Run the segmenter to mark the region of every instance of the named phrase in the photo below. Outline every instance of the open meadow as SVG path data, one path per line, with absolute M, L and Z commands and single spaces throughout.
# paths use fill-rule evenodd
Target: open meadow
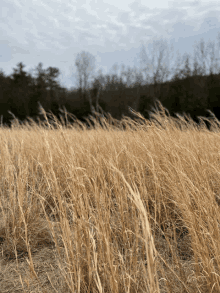
M 121 130 L 110 127 L 89 130 L 77 128 L 66 128 L 61 125 L 55 129 L 41 127 L 34 124 L 0 129 L 0 292 L 46 292 L 73 293 L 88 292 L 111 293 L 196 292 L 220 292 L 220 147 L 220 139 L 219 126 L 213 122 L 213 132 L 204 127 L 200 129 L 194 125 L 185 123 L 182 117 L 181 128 L 173 117 L 165 117 L 163 109 L 154 115 L 160 123 L 145 120 L 141 125 Z M 123 123 L 132 124 L 131 119 L 126 118 Z

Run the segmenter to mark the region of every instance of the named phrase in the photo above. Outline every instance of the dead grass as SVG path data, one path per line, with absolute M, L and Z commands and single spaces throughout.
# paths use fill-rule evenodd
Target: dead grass
M 2 128 L 0 132 L 0 214 L 0 293 L 9 292 L 132 292 L 220 292 L 219 266 L 220 262 L 219 204 L 220 184 L 219 150 L 220 136 L 216 126 L 213 132 L 187 124 L 182 120 L 182 130 L 177 126 L 177 122 L 172 118 L 165 118 L 163 109 L 154 116 L 159 122 L 147 122 L 139 127 L 127 119 L 122 123 L 133 124 L 132 128 L 125 131 L 117 131 L 109 125 L 106 130 L 98 128 L 88 131 L 84 129 L 66 129 L 61 125 L 56 129 L 48 129 L 35 125 L 22 127 L 14 126 L 11 130 Z

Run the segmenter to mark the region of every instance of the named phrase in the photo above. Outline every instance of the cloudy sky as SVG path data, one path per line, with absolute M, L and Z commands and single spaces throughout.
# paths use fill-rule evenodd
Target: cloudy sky
M 216 43 L 215 57 L 220 58 L 220 47 L 218 47 L 218 32 L 220 32 L 220 1 L 202 0 L 198 1 L 138 0 L 79 0 L 1 0 L 0 30 L 1 34 L 0 43 L 0 68 L 7 75 L 11 74 L 17 63 L 22 62 L 26 65 L 25 69 L 30 72 L 42 61 L 44 70 L 50 66 L 59 68 L 61 72 L 59 79 L 61 84 L 68 88 L 75 86 L 76 81 L 75 76 L 76 72 L 75 59 L 78 53 L 84 50 L 95 56 L 96 60 L 96 73 L 101 68 L 103 73 L 111 73 L 114 65 L 118 64 L 118 73 L 120 74 L 121 65 L 140 68 L 143 64 L 140 58 L 142 45 L 146 48 L 149 58 L 153 57 L 153 53 L 158 51 L 151 44 L 167 44 L 168 51 L 173 47 L 170 56 L 170 68 L 174 65 L 179 52 L 181 57 L 186 53 L 194 55 L 194 46 L 203 38 L 206 45 L 210 42 Z

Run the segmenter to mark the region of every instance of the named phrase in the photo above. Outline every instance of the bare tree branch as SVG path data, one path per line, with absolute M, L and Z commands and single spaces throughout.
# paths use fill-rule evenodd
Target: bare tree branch
M 80 87 L 82 87 L 84 93 L 86 93 L 88 90 L 89 79 L 91 75 L 94 71 L 95 67 L 95 57 L 91 54 L 88 52 L 83 51 L 77 55 L 75 62 L 76 67 L 77 67 L 79 83 Z M 88 94 L 88 97 L 90 105 L 91 110 L 92 112 L 92 102 L 90 94 Z

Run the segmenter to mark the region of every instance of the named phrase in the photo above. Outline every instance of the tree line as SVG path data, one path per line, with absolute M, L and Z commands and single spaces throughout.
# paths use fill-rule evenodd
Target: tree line
M 159 53 L 156 65 L 154 56 L 150 61 L 144 46 L 140 55 L 142 65 L 140 69 L 128 67 L 126 70 L 123 65 L 120 76 L 117 72 L 119 68 L 114 64 L 114 73 L 105 75 L 100 71 L 95 73 L 95 59 L 93 55 L 84 51 L 78 54 L 75 61 L 77 72 L 77 86 L 69 90 L 60 85 L 58 79 L 61 70 L 52 66 L 43 70 L 43 64 L 39 63 L 35 70 L 35 77 L 24 70 L 25 66 L 21 61 L 10 76 L 6 76 L 1 70 L 0 75 L 0 109 L 1 125 L 10 126 L 14 116 L 22 123 L 29 117 L 35 121 L 45 120 L 39 109 L 44 109 L 47 113 L 52 112 L 60 121 L 65 110 L 82 122 L 88 124 L 88 118 L 95 115 L 96 119 L 108 113 L 117 121 L 126 116 L 133 118 L 132 112 L 128 109 L 133 109 L 143 115 L 146 119 L 150 119 L 152 115 L 152 110 L 155 105 L 155 101 L 159 100 L 172 116 L 186 114 L 192 117 L 195 122 L 199 122 L 198 116 L 210 117 L 209 110 L 219 119 L 220 115 L 220 72 L 217 59 L 214 55 L 215 44 L 206 46 L 202 41 L 194 55 L 193 69 L 190 65 L 190 56 L 186 54 L 183 58 L 179 57 L 175 64 L 174 73 L 168 82 L 167 77 L 172 73 L 168 66 L 169 54 L 165 55 L 163 47 L 158 50 L 154 47 L 154 53 Z M 207 75 L 207 64 L 209 60 L 207 52 L 210 56 L 210 67 Z M 202 64 L 197 63 L 199 58 Z

